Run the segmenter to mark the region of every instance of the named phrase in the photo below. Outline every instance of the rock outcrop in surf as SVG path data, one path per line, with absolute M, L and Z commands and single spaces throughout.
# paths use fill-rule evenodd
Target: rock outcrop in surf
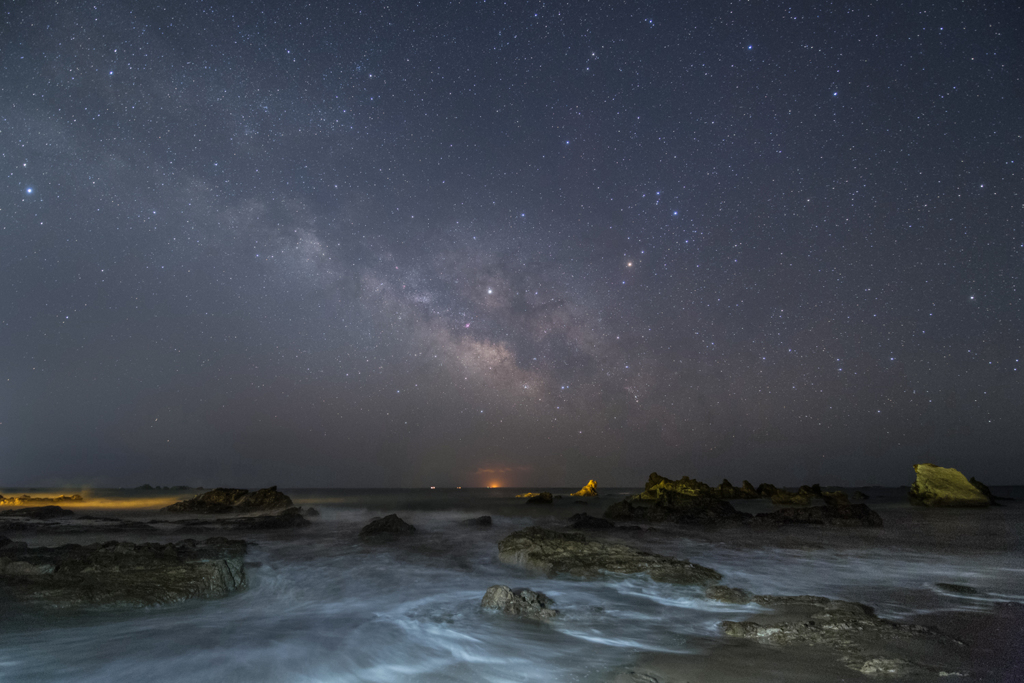
M 595 578 L 603 572 L 622 574 L 646 574 L 656 581 L 692 585 L 707 585 L 717 582 L 722 576 L 713 570 L 687 561 L 637 550 L 626 545 L 591 541 L 581 533 L 562 533 L 535 527 L 530 527 L 513 533 L 499 541 L 499 560 L 507 564 L 544 572 L 550 575 L 567 574 L 583 578 Z
M 973 484 L 960 472 L 953 468 L 940 467 L 932 464 L 916 464 L 914 468 L 917 478 L 908 495 L 911 503 L 934 507 L 985 507 L 991 505 L 990 497 Z

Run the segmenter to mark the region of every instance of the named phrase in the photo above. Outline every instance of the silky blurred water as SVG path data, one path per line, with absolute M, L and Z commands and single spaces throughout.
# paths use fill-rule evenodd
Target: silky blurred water
M 249 589 L 227 598 L 144 610 L 98 610 L 61 614 L 23 611 L 6 603 L 0 626 L 0 681 L 296 681 L 339 682 L 374 681 L 598 681 L 642 651 L 695 652 L 717 637 L 717 623 L 759 611 L 705 600 L 698 589 L 614 576 L 592 581 L 547 577 L 504 566 L 497 561 L 497 542 L 510 532 L 534 524 L 563 529 L 569 516 L 581 510 L 597 516 L 626 490 L 580 504 L 566 496 L 551 506 L 527 506 L 507 490 L 413 491 L 288 490 L 297 504 L 316 507 L 321 513 L 307 529 L 229 535 L 255 541 L 248 554 Z M 597 533 L 587 535 L 698 562 L 723 573 L 723 583 L 762 593 L 821 595 L 870 603 L 883 617 L 904 618 L 947 611 L 989 611 L 996 602 L 1024 602 L 1024 569 L 1021 562 L 1024 505 L 1016 502 L 983 510 L 928 510 L 907 505 L 900 490 L 873 490 L 870 503 L 887 522 L 884 529 L 756 528 L 749 526 Z M 547 624 L 485 612 L 478 607 L 484 591 L 496 582 L 541 591 L 553 598 L 561 616 Z M 419 529 L 415 535 L 392 542 L 360 542 L 357 532 L 370 518 L 393 511 Z M 143 520 L 160 515 L 151 509 L 121 506 L 139 492 L 94 492 L 95 498 L 122 502 L 110 513 Z M 7 534 L 12 538 L 42 545 L 98 540 L 81 535 Z M 944 582 L 971 586 L 977 594 L 963 595 L 935 586 Z M 466 526 L 461 521 L 484 514 L 493 516 L 492 527 Z M 181 534 L 118 536 L 138 541 L 181 539 Z M 754 501 L 737 505 L 756 510 L 765 503 Z

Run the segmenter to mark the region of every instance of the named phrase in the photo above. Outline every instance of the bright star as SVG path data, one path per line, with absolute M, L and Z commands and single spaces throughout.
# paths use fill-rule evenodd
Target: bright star
M 28 194 L 32 194 L 33 192 L 33 188 L 30 187 L 26 189 L 26 193 Z

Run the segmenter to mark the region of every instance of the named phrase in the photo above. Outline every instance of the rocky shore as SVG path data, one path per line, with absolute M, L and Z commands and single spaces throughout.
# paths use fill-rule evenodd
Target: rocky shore
M 136 607 L 175 603 L 190 599 L 223 597 L 247 586 L 243 563 L 246 541 L 214 538 L 201 542 L 190 540 L 164 544 L 109 541 L 87 545 L 70 544 L 54 547 L 30 547 L 25 543 L 0 536 L 0 593 L 14 600 L 48 608 L 95 607 Z

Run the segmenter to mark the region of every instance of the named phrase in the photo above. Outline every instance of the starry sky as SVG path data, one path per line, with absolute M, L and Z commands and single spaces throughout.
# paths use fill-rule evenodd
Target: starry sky
M 1024 174 L 1024 12 L 1016 2 L 498 2 L 69 1 L 8 0 L 0 28 L 0 485 L 54 485 L 513 486 L 641 485 L 649 472 L 780 484 L 910 485 L 915 461 L 954 466 L 989 483 L 1019 483 L 1024 448 Z

